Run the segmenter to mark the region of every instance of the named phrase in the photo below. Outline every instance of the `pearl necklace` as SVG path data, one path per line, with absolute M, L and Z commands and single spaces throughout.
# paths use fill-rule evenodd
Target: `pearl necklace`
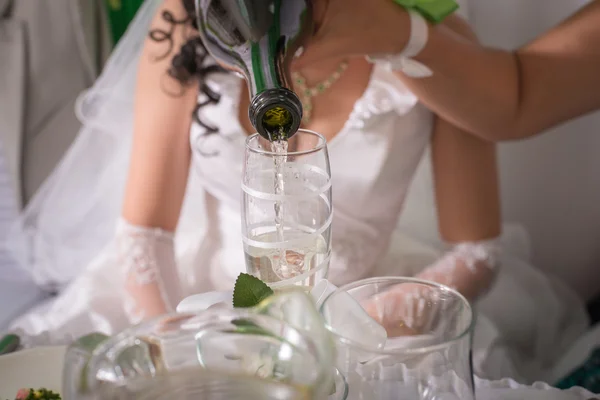
M 303 115 L 302 122 L 307 125 L 311 119 L 313 109 L 312 98 L 328 90 L 335 82 L 339 80 L 342 75 L 348 67 L 348 61 L 343 61 L 333 73 L 325 80 L 312 87 L 308 87 L 306 80 L 299 72 L 292 72 L 292 78 L 295 84 L 296 92 L 300 98 L 303 108 Z

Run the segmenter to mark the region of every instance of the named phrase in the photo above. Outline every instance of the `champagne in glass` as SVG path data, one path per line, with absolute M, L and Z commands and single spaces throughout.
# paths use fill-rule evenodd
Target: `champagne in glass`
M 328 158 L 324 137 L 313 132 L 301 130 L 287 141 L 268 142 L 257 135 L 249 137 L 247 141 L 246 158 L 243 184 L 243 231 L 247 270 L 275 288 L 290 285 L 311 287 L 320 279 L 326 277 L 330 253 L 331 223 L 332 210 L 331 203 L 331 184 Z M 294 150 L 288 152 L 288 146 Z

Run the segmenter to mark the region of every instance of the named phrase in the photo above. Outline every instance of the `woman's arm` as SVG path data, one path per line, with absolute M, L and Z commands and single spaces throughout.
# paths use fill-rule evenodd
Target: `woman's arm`
M 432 141 L 432 158 L 438 214 L 439 228 L 442 238 L 452 246 L 441 258 L 418 274 L 417 278 L 435 282 L 456 289 L 470 301 L 474 301 L 492 285 L 499 265 L 499 250 L 498 238 L 501 232 L 500 213 L 495 145 L 469 134 L 438 118 L 434 130 Z M 368 313 L 385 327 L 389 337 L 408 335 L 428 331 L 430 325 L 444 309 L 444 304 L 431 297 L 433 293 L 420 285 L 400 284 L 387 291 L 368 300 L 363 305 Z
M 447 18 L 443 23 L 429 28 L 429 40 L 425 48 L 416 58 L 434 71 L 433 77 L 423 79 L 410 79 L 398 74 L 426 105 L 444 119 L 469 132 L 494 141 L 528 137 L 556 124 L 600 108 L 600 1 L 593 2 L 559 26 L 513 53 L 484 47 L 469 39 L 469 28 L 456 16 Z M 407 12 L 389 0 L 374 0 L 366 7 L 364 0 L 315 0 L 315 18 L 318 28 L 315 35 L 307 45 L 303 55 L 295 62 L 298 68 L 327 58 L 362 57 L 367 54 L 398 54 L 405 48 L 410 32 L 410 20 Z
M 465 39 L 465 35 L 469 36 L 469 28 L 456 16 L 451 17 L 443 24 L 430 29 L 430 42 L 417 59 L 427 65 L 435 72 L 429 79 L 403 79 L 425 104 L 443 118 L 468 131 L 490 140 L 518 139 L 533 135 L 562 122 L 600 108 L 600 1 L 595 1 L 560 25 L 515 52 L 509 52 L 482 47 L 473 40 Z
M 159 42 L 146 38 L 139 66 L 135 100 L 133 148 L 123 211 L 123 216 L 132 224 L 156 227 L 169 231 L 175 231 L 186 187 L 191 154 L 189 143 L 189 133 L 194 108 L 197 102 L 198 90 L 197 81 L 185 86 L 167 74 L 172 58 L 184 43 L 191 27 L 184 25 L 174 25 L 173 48 L 167 56 L 163 57 L 170 47 L 168 41 Z M 181 0 L 166 0 L 153 20 L 151 28 L 169 31 L 171 25 L 162 18 L 162 13 L 168 11 L 178 20 L 185 19 L 187 15 Z
M 496 246 L 493 242 L 500 234 L 501 229 L 499 195 L 495 145 L 465 132 L 443 120 L 437 118 L 432 140 L 432 158 L 439 227 L 442 238 L 454 247 L 447 254 L 435 264 L 422 272 L 418 277 L 447 285 L 456 289 L 469 299 L 474 300 L 491 285 L 495 274 L 496 262 L 495 258 Z
M 179 300 L 179 286 L 174 254 L 172 233 L 176 228 L 186 188 L 190 161 L 189 131 L 198 93 L 198 84 L 183 85 L 167 74 L 173 57 L 179 50 L 189 34 L 191 27 L 184 25 L 174 25 L 172 50 L 169 50 L 169 42 L 146 39 L 139 66 L 135 102 L 133 147 L 123 209 L 123 222 L 119 231 L 120 261 L 127 272 L 126 290 L 130 298 L 128 313 L 133 321 L 155 316 L 170 310 L 176 304 L 168 304 Z M 188 16 L 180 0 L 166 0 L 158 10 L 150 29 L 170 30 L 172 26 L 161 17 L 164 12 L 169 12 L 178 20 L 183 20 Z

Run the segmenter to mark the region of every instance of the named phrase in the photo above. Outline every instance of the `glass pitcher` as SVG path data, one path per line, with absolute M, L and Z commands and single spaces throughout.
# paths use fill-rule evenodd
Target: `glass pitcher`
M 177 314 L 167 315 L 126 330 L 110 338 L 95 334 L 80 339 L 69 348 L 66 355 L 63 385 L 63 395 L 66 400 L 127 399 L 243 399 L 326 399 L 334 386 L 334 347 L 332 339 L 324 325 L 310 296 L 299 290 L 291 290 L 271 296 L 254 308 L 246 309 L 217 308 L 198 313 Z

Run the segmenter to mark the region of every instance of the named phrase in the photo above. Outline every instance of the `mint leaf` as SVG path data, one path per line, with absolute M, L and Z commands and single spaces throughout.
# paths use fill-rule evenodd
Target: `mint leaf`
M 233 308 L 246 308 L 255 306 L 274 293 L 272 289 L 259 279 L 251 275 L 242 272 L 238 277 L 235 284 L 233 294 Z

